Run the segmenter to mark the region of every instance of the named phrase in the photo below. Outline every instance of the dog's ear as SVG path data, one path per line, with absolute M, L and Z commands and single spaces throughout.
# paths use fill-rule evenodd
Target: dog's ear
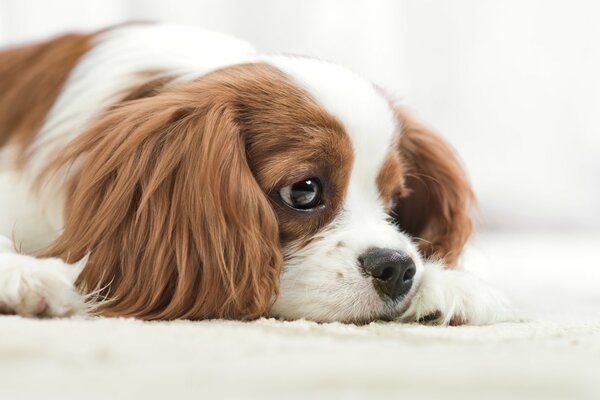
M 455 264 L 465 245 L 472 231 L 471 207 L 474 201 L 474 194 L 454 151 L 446 141 L 416 120 L 400 107 L 394 106 L 401 134 L 398 141 L 398 149 L 405 171 L 405 186 L 404 195 L 399 198 L 394 211 L 401 228 L 417 239 L 421 252 L 426 258 L 441 260 L 451 266 Z
M 108 299 L 97 307 L 102 314 L 113 316 L 132 316 L 145 319 L 253 318 L 266 314 L 277 294 L 279 277 L 283 262 L 279 244 L 279 230 L 275 214 L 248 166 L 244 141 L 235 117 L 235 108 L 217 82 L 210 80 L 192 82 L 184 87 L 152 97 L 133 100 L 107 112 L 101 120 L 75 141 L 49 167 L 47 171 L 56 171 L 72 165 L 78 171 L 71 178 L 66 201 L 64 230 L 47 254 L 72 261 L 89 254 L 89 260 L 77 283 L 87 291 L 98 291 L 99 297 Z

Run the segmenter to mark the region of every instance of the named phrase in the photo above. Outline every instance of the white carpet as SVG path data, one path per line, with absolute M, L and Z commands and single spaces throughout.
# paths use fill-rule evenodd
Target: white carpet
M 0 317 L 0 399 L 203 399 L 248 398 L 270 399 L 311 398 L 404 398 L 551 399 L 600 398 L 600 263 L 596 254 L 600 249 L 600 237 L 585 235 L 515 235 L 485 234 L 475 240 L 466 258 L 467 266 L 505 291 L 527 321 L 482 327 L 431 327 L 390 323 L 374 323 L 366 326 L 261 320 L 249 323 L 224 321 L 149 323 L 139 321 L 95 318 L 86 319 L 34 320 L 10 316 Z

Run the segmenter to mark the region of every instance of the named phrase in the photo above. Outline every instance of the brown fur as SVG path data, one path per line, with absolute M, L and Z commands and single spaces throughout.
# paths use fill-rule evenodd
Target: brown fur
M 174 77 L 166 75 L 161 71 L 145 71 L 138 74 L 143 81 L 142 83 L 127 90 L 122 99 L 117 105 L 117 106 L 124 102 L 143 98 L 152 97 L 160 93 L 164 87 L 175 79 Z
M 453 150 L 442 138 L 418 122 L 404 111 L 396 107 L 400 130 L 395 151 L 391 152 L 386 160 L 378 177 L 378 185 L 382 198 L 392 207 L 391 212 L 402 229 L 417 239 L 422 254 L 429 259 L 439 259 L 451 266 L 455 265 L 472 231 L 470 208 L 475 199 L 467 179 Z
M 342 205 L 349 181 L 353 158 L 353 151 L 351 142 L 340 123 L 295 86 L 287 84 L 280 87 L 281 91 L 278 96 L 259 96 L 264 102 L 240 113 L 240 122 L 248 139 L 249 162 L 261 187 L 268 193 L 278 217 L 282 245 L 291 242 L 300 247 L 306 245 L 311 238 L 337 215 Z M 319 178 L 323 185 L 323 207 L 309 212 L 300 212 L 291 209 L 282 202 L 277 189 L 313 177 Z
M 405 167 L 400 158 L 400 154 L 397 150 L 397 143 L 394 143 L 381 168 L 377 177 L 377 186 L 381 197 L 389 213 L 391 214 L 395 212 L 394 206 L 398 199 L 399 198 L 408 195 L 408 190 L 405 185 Z
M 41 180 L 78 160 L 78 172 L 70 181 L 63 233 L 46 255 L 75 261 L 90 252 L 90 258 L 77 283 L 87 291 L 100 289 L 100 294 L 112 300 L 99 308 L 104 315 L 137 317 L 146 319 L 253 318 L 265 314 L 276 297 L 282 264 L 280 240 L 296 240 L 320 228 L 334 215 L 334 211 L 318 212 L 293 221 L 272 192 L 282 185 L 316 175 L 340 182 L 326 195 L 333 211 L 340 206 L 351 165 L 351 147 L 338 122 L 323 111 L 278 71 L 264 64 L 250 64 L 227 68 L 174 88 L 166 88 L 158 94 L 129 100 L 110 110 L 92 127 L 77 138 L 49 167 Z M 332 156 L 331 164 L 315 159 L 316 151 Z
M 35 136 L 42 125 L 50 109 L 58 96 L 67 77 L 79 60 L 91 47 L 92 34 L 70 34 L 59 37 L 47 42 L 0 51 L 0 148 L 10 142 L 19 146 L 21 150 L 25 149 Z
M 292 243 L 301 247 L 332 220 L 340 210 L 347 188 L 353 157 L 352 146 L 340 123 L 280 72 L 262 63 L 229 67 L 188 83 L 170 87 L 171 78 L 162 76 L 159 71 L 148 72 L 143 83 L 123 94 L 122 101 L 102 114 L 99 120 L 58 155 L 38 182 L 76 165 L 76 169 L 69 179 L 63 233 L 45 255 L 76 261 L 89 253 L 89 260 L 77 283 L 85 291 L 97 290 L 110 301 L 99 306 L 100 313 L 111 316 L 133 316 L 146 319 L 253 318 L 266 314 L 278 293 L 278 284 L 283 262 L 280 246 Z M 398 109 L 402 131 L 379 176 L 377 181 L 384 201 L 399 197 L 393 211 L 402 229 L 420 239 L 422 253 L 429 258 L 440 258 L 453 265 L 471 232 L 469 208 L 473 195 L 453 151 L 443 140 Z M 25 149 L 42 125 L 72 68 L 89 48 L 93 35 L 68 35 L 43 44 L 0 52 L 0 146 L 12 142 Z M 280 201 L 278 188 L 315 176 L 324 183 L 324 207 L 310 212 L 293 211 Z

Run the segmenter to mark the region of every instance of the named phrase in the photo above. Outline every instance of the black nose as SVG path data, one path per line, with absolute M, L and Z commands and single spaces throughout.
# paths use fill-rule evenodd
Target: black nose
M 402 251 L 383 248 L 371 248 L 358 257 L 361 266 L 365 273 L 373 278 L 373 284 L 379 293 L 395 300 L 408 293 L 412 285 L 414 276 L 416 272 L 416 267 L 412 258 Z

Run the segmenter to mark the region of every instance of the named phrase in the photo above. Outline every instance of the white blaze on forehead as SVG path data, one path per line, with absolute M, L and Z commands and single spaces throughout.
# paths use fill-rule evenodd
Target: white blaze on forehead
M 354 152 L 354 158 L 346 206 L 352 208 L 352 203 L 365 201 L 376 202 L 378 197 L 376 180 L 385 158 L 390 148 L 395 130 L 395 117 L 386 99 L 379 93 L 371 83 L 350 71 L 339 66 L 315 59 L 283 56 L 269 56 L 266 61 L 283 71 L 310 93 L 319 104 L 342 123 L 351 140 Z M 360 197 L 362 201 L 355 198 Z

